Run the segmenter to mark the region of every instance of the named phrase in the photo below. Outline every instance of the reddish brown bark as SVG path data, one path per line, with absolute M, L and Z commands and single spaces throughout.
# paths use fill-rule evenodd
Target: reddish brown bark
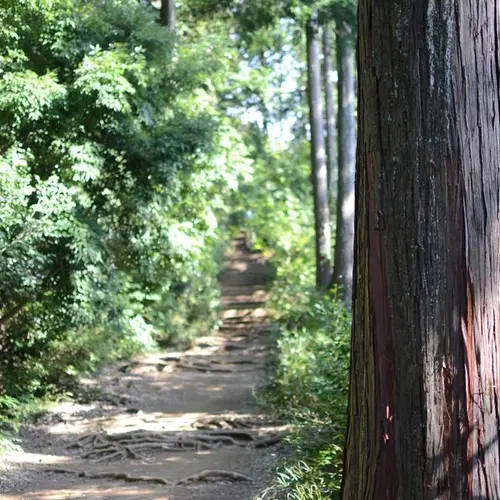
M 450 0 L 387 0 L 361 0 L 359 12 L 359 99 L 353 327 L 349 417 L 342 498 L 346 500 L 478 499 L 491 500 L 500 498 L 500 413 L 498 380 L 500 373 L 500 100 L 499 3 Z

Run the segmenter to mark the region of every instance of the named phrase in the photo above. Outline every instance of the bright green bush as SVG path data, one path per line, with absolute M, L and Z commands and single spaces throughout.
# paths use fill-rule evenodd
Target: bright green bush
M 307 144 L 298 143 L 289 151 L 276 152 L 264 158 L 258 156 L 253 168 L 253 175 L 244 182 L 235 205 L 234 223 L 236 227 L 245 227 L 253 242 L 254 247 L 268 255 L 276 274 L 271 286 L 272 296 L 269 306 L 280 326 L 273 358 L 271 380 L 263 396 L 265 404 L 271 406 L 278 416 L 291 423 L 293 429 L 289 440 L 294 451 L 293 458 L 280 466 L 274 483 L 260 498 L 284 498 L 302 500 L 330 498 L 339 491 L 341 480 L 342 452 L 346 429 L 350 328 L 350 313 L 339 300 L 335 291 L 325 295 L 314 290 L 315 273 L 314 258 L 314 225 Z
M 286 151 L 277 151 L 263 155 L 254 151 L 255 160 L 246 176 L 242 178 L 239 190 L 235 193 L 232 202 L 233 210 L 233 224 L 238 228 L 245 228 L 253 244 L 254 249 L 263 251 L 272 257 L 270 262 L 275 268 L 277 280 L 274 289 L 275 300 L 289 287 L 298 290 L 304 290 L 311 285 L 311 279 L 314 275 L 314 222 L 308 145 L 304 142 L 299 142 Z M 279 310 L 287 306 L 289 297 L 281 302 Z
M 155 345 L 155 340 L 186 342 L 189 337 L 213 324 L 217 307 L 217 255 L 220 246 L 219 215 L 224 216 L 223 201 L 234 174 L 245 152 L 238 156 L 231 152 L 238 136 L 218 112 L 213 81 L 218 64 L 211 56 L 211 49 L 197 33 L 185 38 L 181 46 L 158 22 L 158 12 L 137 0 L 27 0 L 7 3 L 0 10 L 0 398 L 43 394 L 82 370 L 94 370 L 102 360 L 112 360 Z M 229 132 L 223 143 L 222 129 Z
M 289 150 L 257 155 L 251 176 L 243 183 L 235 203 L 234 223 L 236 227 L 245 227 L 253 242 L 253 246 L 268 255 L 275 272 L 271 287 L 272 295 L 269 307 L 281 328 L 277 337 L 270 382 L 263 396 L 264 404 L 271 406 L 278 416 L 291 423 L 293 429 L 289 439 L 294 451 L 293 457 L 279 467 L 274 484 L 262 494 L 261 498 L 284 498 L 302 500 L 330 498 L 339 491 L 341 480 L 342 452 L 346 428 L 350 327 L 350 312 L 345 309 L 334 291 L 326 295 L 315 291 L 314 221 L 312 200 L 308 143 L 299 141 Z
M 275 357 L 275 374 L 265 393 L 265 398 L 278 414 L 294 425 L 290 440 L 295 452 L 295 459 L 286 464 L 278 473 L 275 491 L 279 498 L 305 499 L 310 498 L 328 498 L 340 488 L 341 478 L 342 455 L 346 426 L 350 331 L 350 314 L 338 300 L 334 293 L 325 296 L 312 291 L 301 307 L 296 307 L 293 313 L 289 312 L 282 318 L 283 326 L 277 342 Z

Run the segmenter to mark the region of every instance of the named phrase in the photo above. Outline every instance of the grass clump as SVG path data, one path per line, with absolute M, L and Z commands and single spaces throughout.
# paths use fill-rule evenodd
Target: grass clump
M 298 500 L 333 498 L 340 492 L 342 467 L 342 453 L 346 429 L 350 328 L 350 314 L 339 300 L 336 293 L 321 295 L 312 291 L 305 294 L 300 301 L 300 306 L 288 311 L 281 319 L 282 329 L 278 339 L 274 355 L 275 373 L 264 394 L 265 401 L 282 418 L 292 423 L 292 432 L 288 439 L 294 451 L 292 458 L 287 460 L 278 471 L 275 483 L 262 494 L 260 498 L 282 498 Z

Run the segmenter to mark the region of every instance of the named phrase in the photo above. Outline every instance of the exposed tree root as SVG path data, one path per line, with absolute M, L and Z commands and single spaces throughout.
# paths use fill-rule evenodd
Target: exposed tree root
M 118 368 L 120 371 L 125 373 L 131 369 L 135 368 L 135 367 L 139 366 L 140 363 L 136 362 L 137 361 L 133 361 L 125 364 L 123 364 Z
M 228 368 L 219 367 L 213 366 L 209 364 L 193 363 L 187 363 L 182 361 L 177 363 L 177 367 L 189 370 L 193 370 L 203 372 L 207 372 L 230 373 L 234 373 L 235 370 Z
M 161 360 L 167 362 L 179 362 L 181 359 L 181 357 L 177 355 L 170 354 L 166 354 L 168 355 L 162 357 Z
M 188 370 L 198 371 L 204 373 L 212 372 L 215 373 L 240 373 L 253 371 L 262 364 L 250 359 L 243 358 L 240 360 L 236 359 L 228 360 L 218 360 L 214 359 L 209 362 L 195 362 L 181 361 L 176 364 L 177 367 Z M 226 365 L 255 365 L 255 367 L 243 369 L 242 368 L 234 369 Z
M 229 437 L 234 440 L 238 440 L 246 442 L 252 441 L 256 440 L 255 436 L 254 436 L 248 432 L 235 430 L 214 430 L 208 431 L 199 435 L 201 437 L 208 435 L 217 439 L 219 439 L 222 437 Z
M 246 429 L 257 428 L 266 424 L 262 419 L 258 419 L 231 417 L 213 417 L 206 419 L 200 419 L 195 425 L 196 428 L 200 430 L 213 430 L 222 429 L 226 430 L 235 429 Z
M 260 365 L 261 363 L 252 359 L 246 358 L 242 358 L 240 359 L 235 359 L 228 361 L 228 364 L 243 364 L 247 365 L 251 364 Z
M 104 447 L 96 446 L 92 447 L 90 450 L 82 454 L 81 457 L 83 459 L 95 457 L 102 455 L 109 456 L 109 455 L 117 452 L 121 452 L 122 450 L 113 445 L 109 445 Z
M 83 436 L 76 441 L 73 442 L 66 446 L 67 449 L 74 448 L 85 448 L 89 446 L 95 447 L 99 447 L 100 445 L 104 445 L 108 444 L 104 441 L 102 433 L 94 433 L 87 435 Z
M 47 472 L 59 473 L 72 474 L 89 479 L 109 479 L 122 480 L 128 482 L 144 482 L 168 485 L 174 484 L 163 478 L 146 476 L 135 476 L 120 472 L 99 472 L 95 473 L 83 471 L 75 471 L 70 469 L 54 468 L 48 468 Z
M 92 459 L 97 463 L 113 460 L 130 459 L 141 459 L 137 452 L 141 450 L 159 450 L 167 452 L 173 452 L 211 450 L 223 446 L 231 446 L 261 448 L 273 445 L 280 441 L 281 436 L 274 435 L 263 438 L 255 435 L 247 431 L 232 427 L 228 429 L 209 429 L 197 431 L 171 434 L 145 431 L 141 430 L 118 434 L 109 434 L 103 433 L 84 436 L 77 441 L 70 444 L 67 448 L 76 447 L 82 450 L 80 457 L 84 459 Z
M 216 359 L 209 360 L 211 364 L 219 365 L 224 364 L 260 364 L 259 362 L 249 358 L 234 358 L 232 359 L 224 359 L 220 360 Z
M 168 452 L 174 452 L 208 450 L 214 449 L 217 446 L 206 443 L 191 441 L 181 441 L 169 443 L 153 442 L 148 442 L 134 445 L 129 447 L 134 449 L 134 451 L 145 449 L 154 450 L 160 450 Z
M 220 346 L 207 342 L 202 342 L 200 341 L 195 344 L 196 347 L 203 349 L 212 348 L 216 348 Z
M 225 480 L 229 480 L 234 482 L 247 481 L 251 483 L 252 479 L 240 473 L 223 470 L 205 470 L 199 473 L 184 478 L 176 482 L 172 482 L 160 477 L 140 476 L 135 476 L 120 472 L 97 472 L 77 471 L 69 469 L 59 468 L 47 468 L 47 472 L 66 474 L 73 474 L 79 477 L 90 479 L 107 479 L 122 480 L 126 482 L 143 482 L 167 485 L 184 485 L 191 484 L 195 482 L 216 482 Z
M 236 342 L 227 342 L 224 346 L 224 350 L 228 351 L 237 350 L 243 350 L 248 348 L 248 346 L 240 344 Z M 244 340 L 244 336 L 240 335 L 242 338 L 242 340 Z M 237 337 L 233 337 L 234 340 Z
M 249 444 L 250 447 L 256 448 L 258 448 L 256 449 L 269 447 L 279 443 L 281 441 L 282 437 L 283 436 L 275 436 L 265 439 L 257 440 Z
M 231 471 L 221 470 L 205 470 L 201 472 L 177 481 L 176 485 L 182 485 L 189 484 L 195 482 L 199 482 L 203 481 L 208 482 L 217 482 L 225 479 L 233 481 L 235 482 L 244 481 L 252 482 L 252 479 L 240 473 L 235 472 Z

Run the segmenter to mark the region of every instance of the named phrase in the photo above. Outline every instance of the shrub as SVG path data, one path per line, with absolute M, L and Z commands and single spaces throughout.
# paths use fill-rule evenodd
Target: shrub
M 137 0 L 27 0 L 7 3 L 0 11 L 0 354 L 0 395 L 22 398 L 30 394 L 40 395 L 82 370 L 94 370 L 100 361 L 126 356 L 140 348 L 152 348 L 154 338 L 184 341 L 196 330 L 213 324 L 217 300 L 215 283 L 218 269 L 214 259 L 219 233 L 217 217 L 228 185 L 226 164 L 236 171 L 235 155 L 229 151 L 238 140 L 230 135 L 223 145 L 218 128 L 223 122 L 217 111 L 211 79 L 217 66 L 210 57 L 210 48 L 199 44 L 195 36 L 177 47 L 171 34 L 158 23 L 158 12 Z
M 286 498 L 326 498 L 330 496 L 314 496 L 332 494 L 340 488 L 341 478 L 342 456 L 346 425 L 350 329 L 350 314 L 339 301 L 335 293 L 325 296 L 311 291 L 302 307 L 282 317 L 283 327 L 277 342 L 275 357 L 275 374 L 265 393 L 265 397 L 279 415 L 293 424 L 293 431 L 289 439 L 295 451 L 294 459 L 288 462 L 278 473 L 276 488 L 282 495 L 286 493 Z

